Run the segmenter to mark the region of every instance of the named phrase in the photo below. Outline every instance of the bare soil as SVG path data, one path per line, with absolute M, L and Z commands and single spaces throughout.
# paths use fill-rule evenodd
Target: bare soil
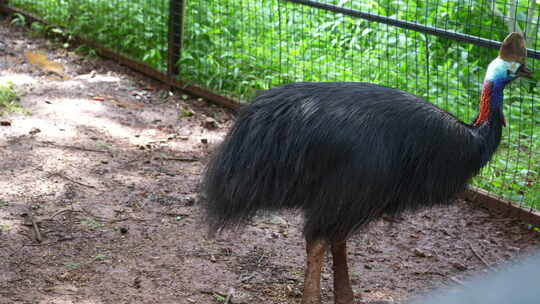
M 31 114 L 11 114 L 1 117 L 0 138 L 0 303 L 221 303 L 231 293 L 231 303 L 300 303 L 304 263 L 304 242 L 300 231 L 301 219 L 292 212 L 259 217 L 242 231 L 222 234 L 215 240 L 206 239 L 198 203 L 198 185 L 207 155 L 214 145 L 218 144 L 232 123 L 232 114 L 203 100 L 176 93 L 172 94 L 164 87 L 110 61 L 83 56 L 61 48 L 54 42 L 32 36 L 23 28 L 13 26 L 0 17 L 0 81 L 10 80 L 16 84 L 21 103 Z M 523 223 L 461 201 L 449 207 L 433 209 L 405 216 L 397 223 L 381 220 L 350 240 L 350 259 L 354 291 L 368 298 L 402 301 L 440 286 L 456 284 L 472 274 L 485 271 L 530 252 L 540 244 L 539 234 Z M 324 302 L 332 302 L 331 268 L 327 265 L 323 276 Z M 53 63 L 31 63 L 27 51 L 42 53 Z

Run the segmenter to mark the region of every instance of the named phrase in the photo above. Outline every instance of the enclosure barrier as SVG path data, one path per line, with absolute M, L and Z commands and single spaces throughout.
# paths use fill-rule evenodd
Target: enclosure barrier
M 60 27 L 74 34 L 80 42 L 95 48 L 103 55 L 167 84 L 235 110 L 259 90 L 294 81 L 367 81 L 400 88 L 423 97 L 466 121 L 471 121 L 476 116 L 482 78 L 488 63 L 495 57 L 501 41 L 510 31 L 523 31 L 527 35 L 529 64 L 534 70 L 540 55 L 537 49 L 539 14 L 535 1 L 507 0 L 416 1 L 262 0 L 142 0 L 120 1 L 90 0 L 68 1 L 46 0 L 12 0 L 0 5 L 3 10 L 27 21 L 37 20 L 53 27 Z M 518 82 L 507 92 L 505 110 L 509 126 L 504 130 L 504 141 L 497 156 L 475 181 L 475 186 L 465 193 L 464 197 L 496 209 L 503 210 L 540 227 L 540 114 L 539 90 L 534 83 Z

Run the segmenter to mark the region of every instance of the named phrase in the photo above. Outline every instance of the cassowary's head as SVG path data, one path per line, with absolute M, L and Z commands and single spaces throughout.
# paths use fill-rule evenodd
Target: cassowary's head
M 530 78 L 532 77 L 532 72 L 527 68 L 525 63 L 527 54 L 526 44 L 522 34 L 515 32 L 509 35 L 504 39 L 497 58 L 491 62 L 487 70 L 485 80 L 492 82 L 506 84 L 519 77 L 524 76 Z

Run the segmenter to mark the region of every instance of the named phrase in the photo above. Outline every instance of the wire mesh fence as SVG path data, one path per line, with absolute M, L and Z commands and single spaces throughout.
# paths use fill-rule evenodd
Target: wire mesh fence
M 487 65 L 497 54 L 497 49 L 489 46 L 489 40 L 500 41 L 511 31 L 522 31 L 526 33 L 529 49 L 537 50 L 540 12 L 534 0 L 391 0 L 378 1 L 358 0 L 225 0 L 219 1 L 189 0 L 10 0 L 9 5 L 29 11 L 76 34 L 99 43 L 133 59 L 147 63 L 159 71 L 172 73 L 185 82 L 246 102 L 259 90 L 294 81 L 366 81 L 399 88 L 423 97 L 467 122 L 472 122 L 478 112 L 480 90 Z M 540 111 L 539 90 L 534 83 L 521 81 L 513 83 L 506 93 L 504 109 L 507 121 L 503 142 L 495 158 L 473 183 L 499 196 L 540 210 Z M 535 70 L 540 53 L 532 52 L 528 65 Z

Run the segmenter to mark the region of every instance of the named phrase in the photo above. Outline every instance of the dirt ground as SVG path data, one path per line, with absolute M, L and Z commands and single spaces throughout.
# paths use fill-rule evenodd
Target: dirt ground
M 203 100 L 178 93 L 171 94 L 166 88 L 110 61 L 78 55 L 42 38 L 31 37 L 23 28 L 13 26 L 0 16 L 0 81 L 10 80 L 15 84 L 23 106 L 30 114 L 10 114 L 0 118 L 0 223 L 0 303 L 222 303 L 230 293 L 233 303 L 300 303 L 304 263 L 304 244 L 300 231 L 301 219 L 292 212 L 256 218 L 244 231 L 223 234 L 214 240 L 206 239 L 198 205 L 197 186 L 209 151 L 222 139 L 233 118 L 232 114 Z M 354 291 L 368 298 L 402 301 L 440 286 L 458 284 L 466 277 L 486 270 L 528 253 L 540 243 L 539 235 L 523 223 L 491 213 L 465 202 L 459 202 L 452 206 L 404 216 L 397 224 L 382 220 L 349 241 L 350 259 Z M 331 272 L 328 263 L 323 276 L 324 302 L 332 302 Z

